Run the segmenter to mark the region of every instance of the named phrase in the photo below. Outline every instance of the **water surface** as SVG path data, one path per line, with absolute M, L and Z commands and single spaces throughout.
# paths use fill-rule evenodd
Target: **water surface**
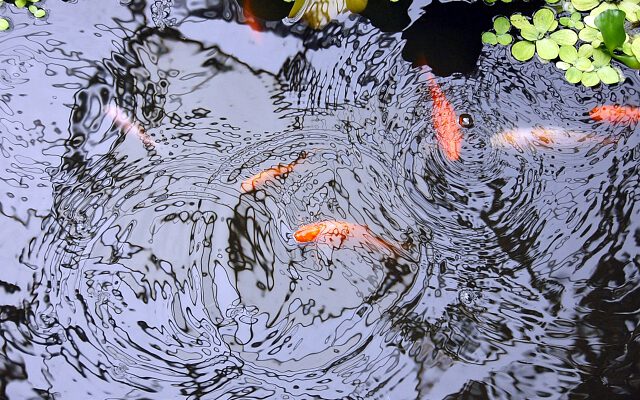
M 631 70 L 623 84 L 593 89 L 572 86 L 550 64 L 514 62 L 506 49 L 485 47 L 470 72 L 435 78 L 457 112 L 471 114 L 474 126 L 464 129 L 460 161 L 447 160 L 436 142 L 428 83 L 431 69 L 407 55 L 420 24 L 420 4 L 407 5 L 406 25 L 387 29 L 363 17 L 343 16 L 319 30 L 267 20 L 254 27 L 235 2 L 176 1 L 47 3 L 51 15 L 41 22 L 3 8 L 15 27 L 0 40 L 0 200 L 1 220 L 0 335 L 3 396 L 10 399 L 515 399 L 633 398 L 640 390 L 640 308 L 639 127 L 591 122 L 588 111 L 603 103 L 638 105 L 640 80 Z M 363 225 L 391 247 L 352 242 L 339 247 L 298 244 L 291 235 L 302 225 L 331 218 Z M 539 126 L 580 133 L 583 139 L 556 144 L 498 145 L 494 137 L 508 129 Z M 241 182 L 267 168 L 296 161 L 303 152 L 307 155 L 290 173 L 251 192 L 242 191 Z M 103 109 L 117 105 L 144 130 L 146 137 L 126 133 Z

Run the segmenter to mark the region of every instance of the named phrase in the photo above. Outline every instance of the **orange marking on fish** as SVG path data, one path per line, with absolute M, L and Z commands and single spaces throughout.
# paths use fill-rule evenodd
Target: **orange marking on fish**
M 246 21 L 247 25 L 251 28 L 251 36 L 257 44 L 261 38 L 260 34 L 261 30 L 261 26 L 251 8 L 251 2 L 245 2 L 243 10 L 244 16 L 246 17 Z
M 289 164 L 285 165 L 280 164 L 274 167 L 265 170 L 245 180 L 241 184 L 241 188 L 244 193 L 248 193 L 257 189 L 266 183 L 273 180 L 284 176 L 292 172 L 297 165 L 308 156 L 304 151 L 298 158 Z
M 532 136 L 540 142 L 544 143 L 546 145 L 554 144 L 555 142 L 554 138 L 559 134 L 553 130 L 545 128 L 538 128 L 531 131 Z
M 640 107 L 613 105 L 601 105 L 593 108 L 590 112 L 591 119 L 595 121 L 606 121 L 606 122 L 622 124 L 637 123 L 640 121 Z
M 461 146 L 463 137 L 459 125 L 455 110 L 446 97 L 436 82 L 433 76 L 428 77 L 430 95 L 433 102 L 432 115 L 434 127 L 436 131 L 436 138 L 446 157 L 451 160 L 459 160 L 460 156 Z
M 374 243 L 382 247 L 390 248 L 394 247 L 385 241 L 373 235 L 366 226 L 351 223 L 344 221 L 327 220 L 302 226 L 294 232 L 293 237 L 299 243 L 316 243 L 329 244 L 336 248 L 340 248 L 348 239 L 354 239 L 360 242 L 365 242 Z

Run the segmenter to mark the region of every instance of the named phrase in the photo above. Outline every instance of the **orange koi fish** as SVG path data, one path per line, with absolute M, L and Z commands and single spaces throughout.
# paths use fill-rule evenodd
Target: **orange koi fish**
M 142 126 L 137 122 L 132 121 L 123 110 L 116 106 L 109 105 L 104 108 L 104 113 L 108 116 L 113 119 L 115 125 L 126 134 L 132 134 L 138 137 L 145 145 L 153 142 L 152 141 L 151 137 L 147 134 Z
M 613 105 L 601 105 L 593 108 L 590 112 L 591 119 L 595 121 L 603 121 L 621 124 L 638 123 L 640 120 L 640 107 Z
M 254 191 L 266 183 L 275 179 L 291 173 L 298 164 L 307 157 L 307 152 L 302 152 L 296 160 L 286 165 L 279 164 L 276 166 L 263 171 L 245 180 L 241 184 L 241 188 L 244 193 Z
M 461 146 L 463 137 L 459 125 L 455 110 L 446 97 L 436 82 L 433 76 L 429 76 L 429 90 L 433 102 L 432 115 L 434 127 L 436 131 L 436 138 L 446 157 L 451 161 L 459 160 L 460 156 Z
M 392 248 L 387 242 L 374 236 L 366 226 L 351 223 L 344 221 L 327 220 L 302 226 L 292 234 L 294 238 L 298 243 L 316 243 L 329 244 L 336 248 L 340 248 L 347 240 L 354 239 L 361 241 L 373 242 L 383 247 Z
M 246 21 L 247 25 L 251 28 L 251 36 L 257 44 L 261 38 L 260 34 L 261 30 L 261 26 L 259 22 L 252 9 L 251 2 L 245 1 L 243 11 Z

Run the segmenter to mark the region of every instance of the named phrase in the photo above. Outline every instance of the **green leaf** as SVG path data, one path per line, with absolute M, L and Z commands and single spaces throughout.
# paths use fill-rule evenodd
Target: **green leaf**
M 593 41 L 598 39 L 599 37 L 600 32 L 596 29 L 591 27 L 586 27 L 582 29 L 581 29 L 578 36 L 579 36 L 580 40 L 582 40 L 586 42 L 593 42 Z
M 578 56 L 578 52 L 576 48 L 572 46 L 561 46 L 559 52 L 559 56 L 562 61 L 572 64 L 573 63 L 577 60 Z
M 568 17 L 562 17 L 559 19 L 559 23 L 564 26 L 569 27 L 573 25 L 574 21 L 573 21 Z
M 513 37 L 509 34 L 502 34 L 497 37 L 497 39 L 498 43 L 505 46 L 511 44 L 513 40 Z
M 627 55 L 633 56 L 633 52 L 631 48 L 631 43 L 627 41 L 626 40 L 624 44 L 623 42 L 622 49 L 621 47 L 623 53 Z
M 498 43 L 497 38 L 497 36 L 492 32 L 484 32 L 481 37 L 482 42 L 486 44 L 495 45 Z
M 555 19 L 554 19 L 551 25 L 548 30 L 550 32 L 552 32 L 556 30 L 558 26 L 559 25 L 557 20 Z
M 530 41 L 534 41 L 541 37 L 541 36 L 540 32 L 532 25 L 528 25 L 530 26 L 524 26 L 521 30 L 521 36 L 525 39 Z
M 539 56 L 545 60 L 552 60 L 558 57 L 559 53 L 559 47 L 557 43 L 552 40 L 548 38 L 546 38 L 536 41 L 536 51 Z
M 620 82 L 620 77 L 618 73 L 615 69 L 610 66 L 606 66 L 601 68 L 596 72 L 600 80 L 606 84 L 614 84 Z
M 633 57 L 626 55 L 622 55 L 612 54 L 612 57 L 617 60 L 621 62 L 627 66 L 634 69 L 640 69 L 640 61 L 634 57 Z
M 581 57 L 591 57 L 591 56 L 593 53 L 594 47 L 588 44 L 582 44 L 578 50 L 578 56 Z
M 4 31 L 8 29 L 10 25 L 7 19 L 4 18 L 0 18 L 0 31 Z
M 24 8 L 27 2 L 26 0 L 15 0 L 15 6 L 19 8 Z
M 573 23 L 573 27 L 579 30 L 584 28 L 585 26 L 585 24 L 584 23 L 580 21 L 577 21 Z
M 631 49 L 634 56 L 639 60 L 640 60 L 640 37 L 636 37 L 631 44 Z
M 514 44 L 511 49 L 512 54 L 517 60 L 522 61 L 527 61 L 532 58 L 535 52 L 536 47 L 533 42 L 525 41 L 519 41 Z
M 526 17 L 520 14 L 513 14 L 510 18 L 511 24 L 518 29 L 522 30 L 524 27 L 529 26 L 533 26 Z
M 581 20 L 581 14 L 577 12 L 573 12 L 572 14 L 571 12 L 570 19 L 573 21 L 577 22 Z
M 594 68 L 592 62 L 587 58 L 578 58 L 575 63 L 575 67 L 581 71 L 585 72 L 589 72 L 593 70 Z
M 574 6 L 576 10 L 581 11 L 585 11 L 590 10 L 597 6 L 599 3 L 600 5 L 600 0 L 571 0 L 571 4 Z
M 559 45 L 565 45 L 572 46 L 576 43 L 578 39 L 578 35 L 572 30 L 568 29 L 563 29 L 558 31 L 551 33 L 549 37 Z
M 609 64 L 611 60 L 611 55 L 606 52 L 602 50 L 598 49 L 594 49 L 593 54 L 593 65 L 597 68 L 602 67 Z
M 561 0 L 547 0 L 545 1 L 549 4 L 554 4 L 559 2 Z
M 565 73 L 565 78 L 568 82 L 576 84 L 577 83 L 581 81 L 582 75 L 583 73 L 574 67 L 570 67 Z
M 626 34 L 624 29 L 625 13 L 619 10 L 606 10 L 596 17 L 595 24 L 601 32 L 605 45 L 609 51 L 611 53 L 623 44 L 626 38 Z
M 41 18 L 45 16 L 46 14 L 45 10 L 43 9 L 38 9 L 37 11 L 33 12 L 33 15 L 37 18 Z
M 533 23 L 536 28 L 540 33 L 544 33 L 548 31 L 551 27 L 555 19 L 555 15 L 552 10 L 546 8 L 542 8 L 534 13 L 533 18 Z
M 511 25 L 509 21 L 506 17 L 501 16 L 495 19 L 493 24 L 495 32 L 499 35 L 503 34 L 509 31 Z
M 556 67 L 560 69 L 565 71 L 569 69 L 571 66 L 571 64 L 562 61 L 558 61 L 557 63 L 556 61 Z
M 618 4 L 618 8 L 626 14 L 626 19 L 632 22 L 638 22 L 638 17 L 637 15 L 640 10 L 640 5 L 632 3 L 631 1 L 623 1 Z
M 584 86 L 588 87 L 592 87 L 600 83 L 600 78 L 599 78 L 597 73 L 593 72 L 583 72 L 581 80 L 581 82 Z

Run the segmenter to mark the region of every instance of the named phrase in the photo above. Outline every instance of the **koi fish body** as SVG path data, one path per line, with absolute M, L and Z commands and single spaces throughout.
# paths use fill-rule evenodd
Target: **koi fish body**
M 604 121 L 616 124 L 627 124 L 640 122 L 640 107 L 613 105 L 604 105 L 593 108 L 590 112 L 590 116 L 593 121 Z
M 429 91 L 433 102 L 432 115 L 434 128 L 436 132 L 436 138 L 446 157 L 450 160 L 454 161 L 460 159 L 461 146 L 463 137 L 461 132 L 455 110 L 446 97 L 432 76 L 429 76 Z

